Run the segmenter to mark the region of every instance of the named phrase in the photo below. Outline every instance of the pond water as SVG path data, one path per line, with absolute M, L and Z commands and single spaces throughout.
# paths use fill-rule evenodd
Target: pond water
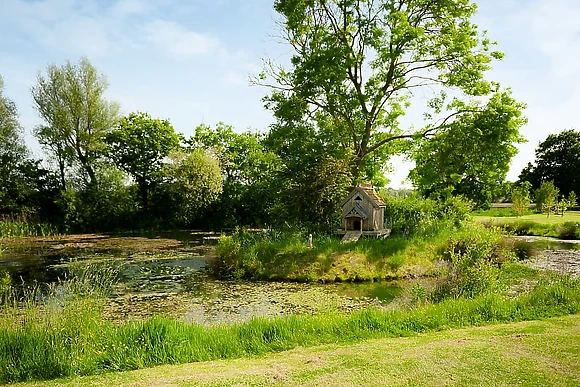
M 156 314 L 167 315 L 189 321 L 210 324 L 246 320 L 254 316 L 271 316 L 298 313 L 314 313 L 334 309 L 349 311 L 372 306 L 391 307 L 403 298 L 415 281 L 327 284 L 312 284 L 265 282 L 241 282 L 215 279 L 208 274 L 206 257 L 215 241 L 216 234 L 190 232 L 169 233 L 98 235 L 94 234 L 41 238 L 20 238 L 3 241 L 4 250 L 0 258 L 0 269 L 9 272 L 14 284 L 28 286 L 35 284 L 52 284 L 61 282 L 68 277 L 71 266 L 81 263 L 102 263 L 116 266 L 119 270 L 119 280 L 106 304 L 105 317 L 111 320 L 139 319 Z
M 580 240 L 558 240 L 553 238 L 526 236 L 513 237 L 518 243 L 524 243 L 530 247 L 531 256 L 525 263 L 536 269 L 555 271 L 564 274 L 569 274 L 573 277 L 580 277 Z

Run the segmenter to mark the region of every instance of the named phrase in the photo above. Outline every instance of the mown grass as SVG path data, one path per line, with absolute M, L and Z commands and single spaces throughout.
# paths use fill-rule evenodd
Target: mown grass
M 405 338 L 387 338 L 366 340 L 355 344 L 335 344 L 295 349 L 262 357 L 160 366 L 136 371 L 23 384 L 17 386 L 121 386 L 162 385 L 167 386 L 254 386 L 276 385 L 283 386 L 436 386 L 452 385 L 467 386 L 579 386 L 580 379 L 580 314 L 546 320 L 433 332 Z
M 512 216 L 484 215 L 474 214 L 476 219 L 484 221 L 487 220 L 493 220 L 496 218 L 502 218 L 496 220 L 504 222 L 519 221 L 529 221 L 544 224 L 559 224 L 567 222 L 580 222 L 580 211 L 566 211 L 563 216 L 552 213 L 549 217 L 545 214 L 539 213 L 529 213 L 520 217 Z M 502 209 L 497 211 L 503 211 Z
M 488 218 L 495 217 L 493 218 L 502 217 L 511 217 L 515 218 L 517 215 L 513 208 L 492 208 L 485 210 L 477 210 L 472 212 L 472 215 L 478 217 L 484 217 Z M 534 210 L 529 209 L 525 211 L 524 215 L 532 215 L 536 214 Z
M 1 383 L 95 374 L 112 371 L 124 371 L 164 364 L 172 364 L 258 356 L 302 346 L 311 346 L 333 343 L 351 343 L 370 338 L 401 337 L 454 328 L 538 319 L 580 313 L 580 281 L 565 277 L 553 277 L 539 281 L 530 292 L 513 299 L 499 294 L 483 294 L 472 299 L 454 298 L 435 304 L 420 306 L 410 309 L 385 310 L 373 309 L 347 314 L 332 312 L 314 316 L 298 315 L 271 319 L 257 318 L 242 324 L 205 327 L 160 317 L 138 322 L 113 323 L 101 321 L 97 301 L 85 299 L 70 303 L 65 307 L 54 306 L 50 311 L 46 306 L 11 315 L 4 310 L 0 318 L 0 365 L 0 379 Z
M 580 239 L 580 211 L 573 213 L 566 213 L 564 217 L 557 215 L 546 218 L 545 215 L 536 214 L 532 216 L 524 216 L 519 218 L 505 217 L 496 218 L 490 217 L 474 217 L 478 220 L 491 227 L 500 227 L 508 233 L 516 235 L 528 235 L 549 237 L 553 237 L 563 239 Z

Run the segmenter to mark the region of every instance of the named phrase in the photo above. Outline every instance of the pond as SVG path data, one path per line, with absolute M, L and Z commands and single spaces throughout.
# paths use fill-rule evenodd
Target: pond
M 532 257 L 526 263 L 530 266 L 538 269 L 555 271 L 564 274 L 569 274 L 573 277 L 580 277 L 580 240 L 562 240 L 545 237 L 523 236 L 514 236 L 512 238 L 531 247 Z
M 120 271 L 119 280 L 106 304 L 105 318 L 112 320 L 142 319 L 157 313 L 189 321 L 208 324 L 246 320 L 254 316 L 271 316 L 298 313 L 314 313 L 334 309 L 348 311 L 360 309 L 372 305 L 389 308 L 402 301 L 408 290 L 417 281 L 381 282 L 372 283 L 312 284 L 269 282 L 244 282 L 215 279 L 208 274 L 206 260 L 217 235 L 205 233 L 188 231 L 175 233 L 126 234 L 106 235 L 90 234 L 49 237 L 16 238 L 3 241 L 4 250 L 0 260 L 0 270 L 6 270 L 11 276 L 13 283 L 25 286 L 58 283 L 68 278 L 71 265 L 82 263 L 102 263 L 117 266 Z

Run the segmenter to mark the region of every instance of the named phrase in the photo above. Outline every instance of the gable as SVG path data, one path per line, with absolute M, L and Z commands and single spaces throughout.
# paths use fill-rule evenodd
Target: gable
M 344 217 L 345 218 L 356 218 L 367 219 L 368 217 L 362 206 L 358 203 L 356 203 L 353 207 Z
M 356 195 L 360 196 L 362 200 L 370 203 L 374 208 L 379 208 L 384 207 L 387 205 L 373 189 L 367 189 L 369 188 L 364 189 L 359 186 L 354 188 L 350 193 L 340 204 L 341 207 L 343 207 Z

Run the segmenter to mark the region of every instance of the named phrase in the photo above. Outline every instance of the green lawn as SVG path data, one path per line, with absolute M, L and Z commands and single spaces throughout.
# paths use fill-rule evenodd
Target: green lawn
M 512 216 L 508 217 L 475 216 L 475 219 L 483 221 L 494 220 L 499 223 L 506 223 L 512 221 L 533 221 L 538 223 L 549 224 L 557 224 L 571 221 L 572 222 L 580 222 L 580 211 L 571 211 L 565 213 L 563 217 L 559 215 L 552 214 L 548 217 L 544 214 L 538 214 L 526 215 L 519 217 Z
M 405 338 L 368 340 L 354 345 L 330 345 L 308 348 L 301 348 L 257 358 L 216 361 L 157 367 L 135 371 L 44 382 L 14 384 L 14 386 L 261 386 L 273 385 L 288 386 L 434 386 L 452 385 L 463 386 L 580 386 L 580 315 L 544 320 L 446 331 Z

